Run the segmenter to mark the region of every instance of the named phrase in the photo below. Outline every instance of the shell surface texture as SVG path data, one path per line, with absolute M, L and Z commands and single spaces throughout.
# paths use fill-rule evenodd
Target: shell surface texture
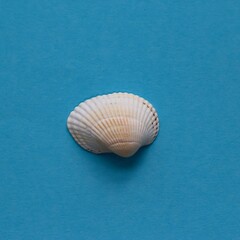
M 128 93 L 114 93 L 95 97 L 94 97 L 79 104 L 70 114 L 67 120 L 67 125 L 70 132 L 73 137 L 78 144 L 85 149 L 96 154 L 112 152 L 122 157 L 129 157 L 135 154 L 140 147 L 151 144 L 155 139 L 158 133 L 159 127 L 159 122 L 157 112 L 149 102 L 139 96 Z

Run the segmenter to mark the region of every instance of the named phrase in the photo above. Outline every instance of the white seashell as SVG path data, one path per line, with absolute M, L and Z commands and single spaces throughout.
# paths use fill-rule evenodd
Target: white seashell
M 127 93 L 113 93 L 92 98 L 83 102 L 72 111 L 69 116 L 67 122 L 68 129 L 77 143 L 85 149 L 94 153 L 103 153 L 112 152 L 122 157 L 129 157 L 136 153 L 140 147 L 151 144 L 155 139 L 158 133 L 159 127 L 159 121 L 156 111 L 150 103 L 141 97 Z

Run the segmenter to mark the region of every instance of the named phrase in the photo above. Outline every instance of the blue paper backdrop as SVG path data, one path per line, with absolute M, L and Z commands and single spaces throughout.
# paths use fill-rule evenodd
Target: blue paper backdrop
M 31 0 L 27 1 L 1 0 L 0 5 L 0 153 L 0 240 L 41 240 L 46 239 L 55 240 L 113 240 L 156 240 L 240 240 L 240 63 L 240 0 L 168 1 L 141 1 L 135 0 L 117 1 Z M 70 111 L 79 103 L 89 97 L 115 91 L 125 91 L 135 93 L 149 100 L 158 111 L 161 121 L 161 131 L 154 144 L 142 150 L 132 159 L 124 160 L 112 155 L 95 155 L 82 150 L 72 139 L 66 128 L 66 120 Z

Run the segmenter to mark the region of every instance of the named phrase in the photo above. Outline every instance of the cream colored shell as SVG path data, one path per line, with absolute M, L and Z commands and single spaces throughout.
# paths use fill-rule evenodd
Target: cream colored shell
M 85 101 L 78 105 L 70 114 L 67 121 L 67 125 L 70 132 L 77 143 L 85 149 L 94 153 L 103 153 L 112 152 L 123 157 L 129 157 L 136 153 L 140 147 L 151 144 L 157 136 L 159 128 L 159 122 L 157 114 L 152 105 L 147 101 L 139 96 L 127 93 L 114 93 L 95 97 Z

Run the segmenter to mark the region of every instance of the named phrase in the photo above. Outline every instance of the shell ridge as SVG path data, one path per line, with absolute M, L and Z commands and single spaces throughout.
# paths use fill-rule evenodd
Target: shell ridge
M 115 138 L 115 129 L 113 128 L 114 124 L 111 112 L 109 112 L 108 107 L 109 109 L 111 105 L 110 103 L 112 102 L 108 102 L 112 99 L 108 99 L 108 96 L 105 96 L 104 99 L 105 104 L 104 105 L 102 109 L 103 115 L 105 115 L 101 121 L 102 122 L 106 125 L 106 129 L 108 133 L 108 143 L 111 144 L 112 140 L 110 140 Z
M 104 122 L 100 122 L 102 123 L 100 125 L 99 123 L 100 121 L 98 120 L 99 118 L 99 116 L 97 112 L 100 112 L 101 113 L 100 109 L 97 107 L 99 111 L 95 111 L 95 110 L 91 105 L 90 101 L 89 99 L 88 105 L 92 112 L 95 113 L 95 114 L 98 118 L 96 118 L 94 115 L 94 119 L 96 123 L 97 124 L 93 123 L 94 124 L 90 126 L 92 127 L 90 127 L 94 135 L 96 135 L 100 141 L 103 141 L 103 139 L 102 139 L 100 134 L 99 131 L 101 132 L 102 131 L 108 138 L 109 136 L 109 134 L 105 125 L 104 126 Z M 93 103 L 95 102 L 93 101 L 92 101 Z
M 97 130 L 94 125 L 93 121 L 91 119 L 87 113 L 86 115 L 87 111 L 86 112 L 85 108 L 83 108 L 84 104 L 83 105 L 82 103 L 81 108 L 78 108 L 76 109 L 78 114 L 79 114 L 80 117 L 81 115 L 81 122 L 82 120 L 85 124 L 86 122 L 86 128 L 92 130 L 90 131 L 92 135 L 93 133 L 93 129 L 94 131 L 94 135 L 98 137 L 97 138 L 101 140 L 101 135 L 100 137 L 98 131 L 95 130 Z M 87 120 L 87 121 L 83 118 L 85 117 Z M 82 110 L 83 114 L 81 112 Z
M 104 119 L 104 115 L 102 111 L 101 112 L 100 107 L 97 102 L 97 98 L 93 98 L 92 101 L 94 105 L 95 103 L 96 108 L 99 109 L 99 113 L 100 114 L 96 113 L 98 115 L 99 119 L 102 118 Z M 103 129 L 101 126 L 101 130 L 104 131 L 105 134 L 108 135 L 107 130 L 104 130 L 108 128 L 107 127 L 103 121 Z M 93 110 L 95 112 L 96 112 L 94 108 Z
M 150 133 L 154 130 L 153 125 L 152 117 L 153 117 L 152 105 L 150 104 L 146 101 L 145 102 L 145 107 L 146 105 L 144 117 L 144 122 L 149 122 L 148 126 L 147 124 L 143 124 L 145 125 L 144 130 L 145 133 Z M 149 144 L 150 142 L 148 141 L 145 143 Z M 147 120 L 149 116 L 149 121 L 147 121 Z M 151 137 L 151 134 L 150 135 Z M 148 138 L 149 140 L 149 137 Z
M 112 103 L 111 97 L 110 99 L 109 96 L 105 96 L 105 99 L 106 103 L 104 107 L 104 111 L 107 113 L 105 114 L 109 117 L 105 118 L 105 120 L 107 125 L 108 131 L 111 133 L 109 138 L 110 142 L 108 143 L 110 144 L 112 143 L 111 139 L 117 138 L 116 137 L 116 135 L 115 128 L 113 128 L 114 124 L 114 119 L 113 121 L 112 115 L 109 108 L 113 109 L 114 108 L 110 105 L 114 105 Z M 109 131 L 110 129 L 113 131 Z

